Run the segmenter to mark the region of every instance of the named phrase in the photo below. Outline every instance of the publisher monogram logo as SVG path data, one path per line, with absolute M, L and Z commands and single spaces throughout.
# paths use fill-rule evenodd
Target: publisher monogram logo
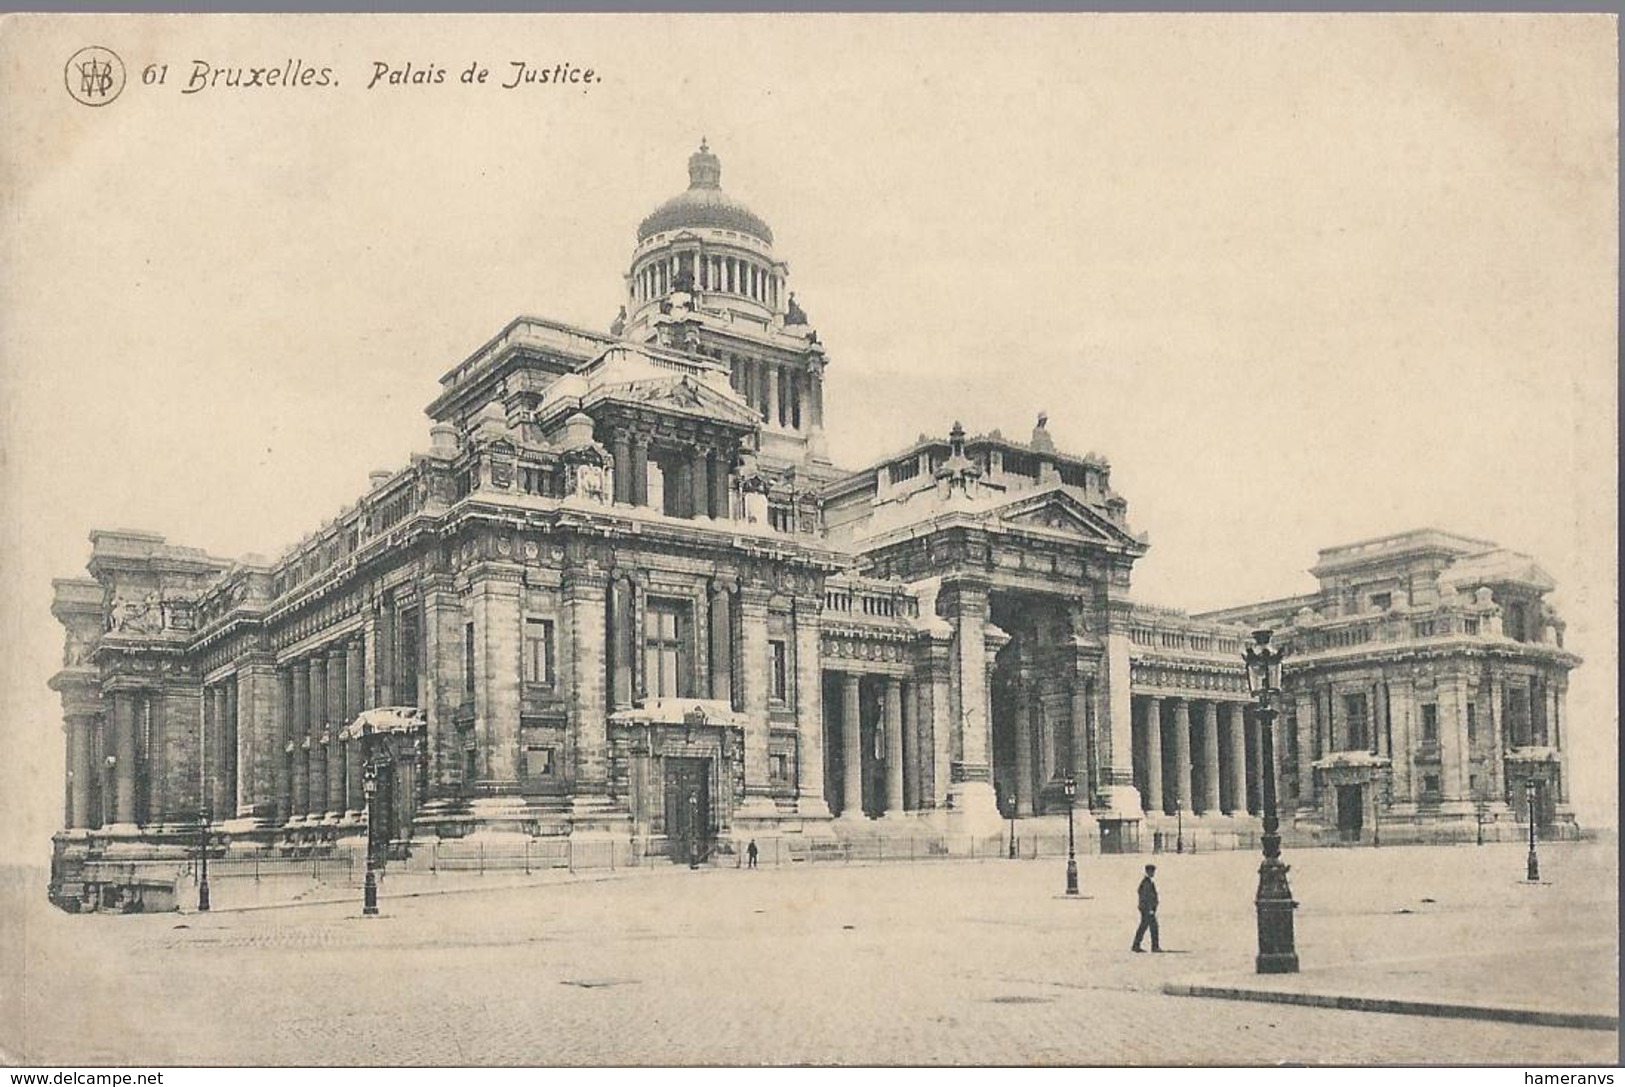
M 70 58 L 65 69 L 65 84 L 68 91 L 78 102 L 89 106 L 103 106 L 115 100 L 124 88 L 126 77 L 123 61 L 111 50 L 98 46 L 82 48 Z

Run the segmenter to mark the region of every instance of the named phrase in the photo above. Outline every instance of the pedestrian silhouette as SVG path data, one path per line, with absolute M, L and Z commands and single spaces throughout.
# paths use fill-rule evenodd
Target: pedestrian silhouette
M 753 838 L 748 843 L 746 852 L 747 858 L 747 867 L 753 869 L 757 868 L 758 852 L 758 848 Z
M 1135 952 L 1143 952 L 1142 941 L 1148 931 L 1151 938 L 1151 952 L 1161 952 L 1157 913 L 1159 901 L 1158 891 L 1154 882 L 1155 865 L 1147 864 L 1144 868 L 1145 874 L 1138 887 L 1138 907 L 1140 915 L 1140 922 L 1134 938 L 1131 950 Z

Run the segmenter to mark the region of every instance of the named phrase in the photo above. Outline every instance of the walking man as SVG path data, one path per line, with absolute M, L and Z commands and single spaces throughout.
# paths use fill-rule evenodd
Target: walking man
M 754 839 L 751 839 L 748 844 L 746 853 L 747 857 L 747 867 L 754 870 L 757 866 L 758 852 L 758 848 Z
M 1149 930 L 1152 952 L 1161 952 L 1158 924 L 1156 915 L 1159 901 L 1158 894 L 1154 881 L 1155 865 L 1147 864 L 1144 869 L 1145 874 L 1138 888 L 1138 905 L 1140 916 L 1140 923 L 1133 940 L 1132 951 L 1138 953 L 1143 952 L 1142 939 Z

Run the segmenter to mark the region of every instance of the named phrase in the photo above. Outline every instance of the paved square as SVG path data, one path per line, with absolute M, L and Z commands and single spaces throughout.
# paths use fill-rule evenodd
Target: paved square
M 1163 996 L 1166 981 L 1246 972 L 1251 964 L 1253 854 L 1158 856 L 1166 956 L 1129 954 L 1140 856 L 1083 859 L 1084 901 L 1062 899 L 1062 866 L 1046 861 L 985 861 L 692 872 L 666 867 L 602 880 L 384 901 L 384 917 L 363 921 L 353 903 L 199 915 L 65 916 L 45 906 L 40 887 L 10 886 L 7 913 L 26 922 L 5 937 L 4 1052 L 22 1063 L 262 1064 L 943 1063 L 1503 1063 L 1612 1062 L 1618 1055 L 1614 1033 Z M 1551 845 L 1542 854 L 1549 886 L 1520 887 L 1521 853 L 1513 847 L 1301 851 L 1291 856 L 1304 972 L 1360 970 L 1409 995 L 1437 986 L 1458 993 L 1617 1012 L 1616 879 L 1610 845 Z M 231 882 L 215 889 L 219 906 L 232 904 Z

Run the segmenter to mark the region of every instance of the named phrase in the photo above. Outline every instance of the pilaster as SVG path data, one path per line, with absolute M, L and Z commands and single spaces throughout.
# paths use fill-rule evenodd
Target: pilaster
M 567 571 L 564 581 L 564 599 L 569 618 L 572 698 L 567 717 L 575 751 L 573 788 L 576 794 L 601 794 L 607 790 L 608 772 L 607 702 L 606 689 L 607 576 L 595 567 Z
M 797 780 L 797 812 L 804 817 L 827 818 L 830 814 L 826 798 L 821 653 L 821 622 L 822 600 L 815 596 L 797 597 L 794 602 L 795 670 L 795 705 L 798 745 L 796 764 Z

